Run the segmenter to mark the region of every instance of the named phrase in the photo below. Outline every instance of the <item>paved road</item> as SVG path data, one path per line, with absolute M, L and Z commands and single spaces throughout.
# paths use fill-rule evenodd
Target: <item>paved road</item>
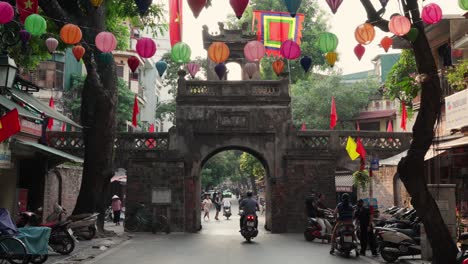
M 261 229 L 259 236 L 251 243 L 246 243 L 239 233 L 239 217 L 235 214 L 232 219 L 216 221 L 212 212 L 210 221 L 202 221 L 203 229 L 199 234 L 177 234 L 163 235 L 141 234 L 136 236 L 131 240 L 114 249 L 112 249 L 95 259 L 94 263 L 104 264 L 127 263 L 149 264 L 160 263 L 182 264 L 193 263 L 239 264 L 243 261 L 247 263 L 260 263 L 277 264 L 293 263 L 297 264 L 308 263 L 332 264 L 345 263 L 380 263 L 368 258 L 347 258 L 329 255 L 329 245 L 318 242 L 307 243 L 301 234 L 271 234 Z M 233 212 L 237 213 L 237 205 L 233 205 Z

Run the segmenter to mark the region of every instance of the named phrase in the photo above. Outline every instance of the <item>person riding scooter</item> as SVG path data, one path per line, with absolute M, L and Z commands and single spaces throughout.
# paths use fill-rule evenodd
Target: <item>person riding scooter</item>
M 247 197 L 243 199 L 240 203 L 239 208 L 242 212 L 240 220 L 240 226 L 241 230 L 244 222 L 244 220 L 245 216 L 250 215 L 252 215 L 257 216 L 255 212 L 259 211 L 259 206 L 258 202 L 254 199 L 253 200 L 253 195 L 252 191 L 248 191 L 247 193 Z M 255 224 L 255 228 L 259 227 L 258 226 L 258 219 L 256 218 Z
M 231 203 L 229 198 L 225 197 L 224 197 L 222 202 L 223 206 L 223 216 L 225 216 L 228 220 L 231 215 L 232 215 L 231 210 Z
M 334 212 L 335 217 L 337 217 L 337 221 L 332 233 L 331 242 L 331 247 L 330 254 L 333 254 L 336 246 L 336 233 L 338 229 L 339 228 L 344 225 L 353 225 L 353 214 L 354 210 L 352 206 L 349 201 L 349 195 L 348 193 L 344 193 L 341 198 L 342 202 L 338 204 Z M 353 233 L 353 240 L 355 241 L 356 239 Z

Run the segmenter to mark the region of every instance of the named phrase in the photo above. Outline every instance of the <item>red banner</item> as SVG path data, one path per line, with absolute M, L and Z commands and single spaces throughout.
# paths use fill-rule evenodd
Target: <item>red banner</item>
M 170 14 L 169 15 L 170 21 L 169 25 L 170 39 L 171 46 L 173 46 L 177 43 L 181 41 L 182 41 L 182 1 L 180 0 L 169 0 L 169 10 Z
M 31 14 L 39 12 L 38 11 L 38 1 L 40 0 L 16 0 L 16 5 L 20 18 L 21 23 L 24 23 L 25 19 Z
M 15 108 L 0 118 L 0 142 L 2 142 L 7 139 L 21 130 L 21 126 L 19 121 L 19 117 L 17 109 Z

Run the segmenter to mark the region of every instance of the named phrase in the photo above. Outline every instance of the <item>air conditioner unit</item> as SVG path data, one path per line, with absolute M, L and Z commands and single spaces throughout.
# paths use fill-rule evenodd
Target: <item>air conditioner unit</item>
M 468 49 L 468 34 L 465 34 L 465 35 L 453 42 L 453 48 L 458 49 Z

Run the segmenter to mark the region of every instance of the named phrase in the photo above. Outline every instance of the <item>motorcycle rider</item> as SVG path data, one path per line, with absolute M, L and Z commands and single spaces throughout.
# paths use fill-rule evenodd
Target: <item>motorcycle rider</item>
M 259 209 L 260 208 L 258 202 L 253 198 L 253 194 L 251 190 L 247 192 L 247 197 L 241 200 L 239 207 L 243 212 L 240 219 L 240 228 L 242 229 L 243 224 L 245 216 L 250 215 L 254 215 L 256 218 L 255 224 L 255 228 L 259 227 L 258 226 L 258 221 L 256 213 Z
M 329 221 L 325 218 L 325 214 L 324 211 L 328 209 L 324 204 L 325 196 L 324 194 L 318 192 L 317 197 L 318 199 L 315 206 L 317 211 L 316 214 L 318 224 L 322 227 L 321 233 L 322 237 L 326 234 L 330 234 L 331 230 L 332 232 L 332 227 Z
M 222 201 L 223 207 L 224 210 L 222 211 L 224 212 L 227 210 L 225 209 L 230 209 L 231 207 L 231 202 L 229 198 L 225 197 L 224 197 Z
M 360 229 L 360 238 L 359 236 L 361 246 L 361 250 L 360 254 L 365 257 L 368 242 L 370 242 L 371 251 L 373 256 L 377 256 L 377 247 L 372 227 L 372 215 L 369 208 L 364 207 L 364 201 L 360 198 L 357 203 L 357 207 L 356 209 L 354 218 L 358 221 Z
M 334 252 L 335 245 L 336 241 L 336 232 L 340 226 L 345 225 L 352 225 L 354 209 L 353 208 L 349 201 L 349 195 L 348 193 L 344 193 L 341 198 L 342 202 L 338 204 L 334 211 L 334 216 L 337 217 L 337 222 L 333 230 L 331 240 L 332 241 L 331 246 L 330 254 L 333 254 Z M 353 235 L 353 240 L 356 240 L 354 233 Z

